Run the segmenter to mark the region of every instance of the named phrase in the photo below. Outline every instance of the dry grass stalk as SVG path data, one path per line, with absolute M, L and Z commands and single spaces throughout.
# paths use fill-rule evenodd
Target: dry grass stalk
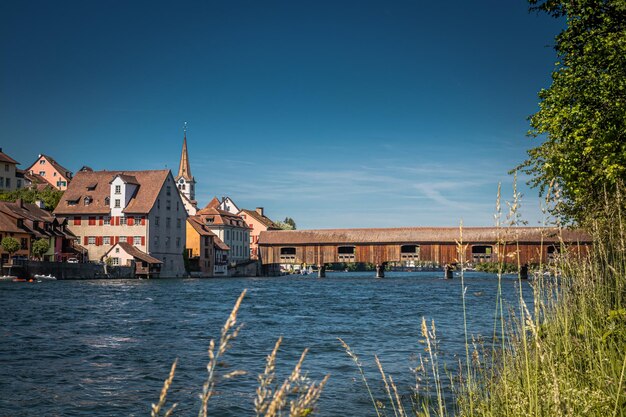
M 206 382 L 204 383 L 202 393 L 200 394 L 201 406 L 198 417 L 207 417 L 208 409 L 208 403 L 214 392 L 216 374 L 215 369 L 218 362 L 230 346 L 230 342 L 236 338 L 242 326 L 235 327 L 237 320 L 237 314 L 243 299 L 246 293 L 245 289 L 238 298 L 233 309 L 221 330 L 221 334 L 217 352 L 215 352 L 215 341 L 212 339 L 209 344 L 208 354 L 210 359 L 207 368 L 208 376 Z M 242 371 L 235 371 L 238 373 Z
M 378 405 L 374 398 L 366 377 L 363 371 L 362 365 L 357 356 L 346 342 L 340 338 L 338 338 L 344 349 L 348 355 L 353 361 L 356 365 L 361 375 L 361 377 L 365 385 L 373 405 L 375 410 L 378 417 L 382 417 L 381 416 Z
M 291 387 L 300 377 L 301 369 L 302 364 L 309 349 L 305 349 L 291 374 L 283 383 L 278 390 L 275 391 L 272 400 L 268 406 L 265 417 L 273 417 L 277 415 L 279 411 L 283 409 L 286 404 L 288 395 Z
M 164 384 L 160 394 L 159 400 L 157 404 L 151 404 L 151 417 L 158 417 L 160 413 L 166 402 L 167 394 L 173 380 L 175 374 L 175 370 L 177 365 L 177 359 L 173 362 L 168 378 L 164 382 Z M 169 417 L 173 412 L 177 405 L 176 403 L 166 412 L 165 417 Z
M 256 390 L 256 397 L 254 401 L 255 411 L 257 417 L 263 416 L 269 406 L 268 398 L 272 397 L 273 393 L 271 386 L 275 377 L 275 372 L 276 356 L 279 348 L 282 342 L 282 336 L 278 338 L 278 339 L 273 350 L 266 360 L 266 365 L 263 373 L 259 375 L 258 380 L 259 384 Z
M 298 395 L 295 400 L 291 401 L 290 406 L 290 417 L 305 417 L 309 415 L 313 412 L 314 406 L 320 397 L 324 387 L 331 375 L 326 375 L 319 384 L 311 383 L 310 385 L 306 386 L 304 390 L 299 390 Z
M 392 396 L 388 381 L 384 371 L 381 363 L 377 355 L 375 355 L 375 361 L 381 375 L 382 380 L 384 384 L 385 390 L 389 398 L 394 414 L 395 417 L 398 417 L 398 412 L 396 408 L 393 396 Z

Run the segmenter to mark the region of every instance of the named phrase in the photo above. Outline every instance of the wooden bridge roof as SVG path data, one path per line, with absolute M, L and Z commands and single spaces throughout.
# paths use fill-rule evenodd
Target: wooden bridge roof
M 438 243 L 454 243 L 460 239 L 460 229 L 456 227 L 407 227 L 403 228 L 373 228 L 351 229 L 331 229 L 280 231 L 264 231 L 260 233 L 259 245 L 296 245 L 319 244 L 369 244 Z M 540 242 L 551 243 L 559 241 L 559 231 L 554 228 L 530 227 L 500 228 L 490 227 L 463 227 L 463 241 L 474 243 L 495 243 L 499 237 L 508 241 L 517 241 L 525 243 L 536 243 Z M 591 242 L 590 236 L 580 230 L 570 229 L 562 229 L 560 234 L 563 241 L 587 243 Z

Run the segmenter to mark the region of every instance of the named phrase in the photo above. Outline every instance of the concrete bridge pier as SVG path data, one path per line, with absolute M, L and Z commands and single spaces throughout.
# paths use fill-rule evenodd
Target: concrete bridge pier
M 381 264 L 376 264 L 376 278 L 384 278 L 385 274 L 384 276 L 385 264 L 383 263 Z
M 326 277 L 326 267 L 323 263 L 322 265 L 318 265 L 318 278 L 322 278 Z

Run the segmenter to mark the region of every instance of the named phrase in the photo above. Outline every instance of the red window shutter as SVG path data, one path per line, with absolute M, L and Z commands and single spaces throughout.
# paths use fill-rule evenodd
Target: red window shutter
M 77 226 L 81 225 L 81 217 L 79 216 L 75 216 L 74 219 L 74 225 L 78 225 Z
M 127 225 L 134 225 L 134 220 L 133 216 L 128 216 L 127 219 Z
M 96 224 L 96 217 L 90 216 L 88 219 L 88 225 L 93 226 L 97 225 Z
M 84 245 L 87 245 L 88 243 L 88 237 L 86 236 L 84 236 Z
M 119 226 L 120 224 L 120 217 L 118 216 L 115 217 L 116 226 Z
M 132 246 L 133 242 L 133 237 L 131 236 L 127 236 L 126 240 L 128 244 L 131 244 Z
M 115 243 L 114 241 L 115 244 L 119 243 L 119 236 L 115 236 Z
M 141 239 L 141 245 L 144 246 L 145 246 L 145 236 L 142 236 Z
M 103 216 L 100 216 L 99 219 L 99 224 L 101 227 L 104 223 L 103 222 Z
M 146 219 L 144 215 L 141 219 L 141 225 L 144 226 L 145 226 L 146 223 Z
M 96 236 L 95 240 L 96 246 L 100 246 L 100 237 L 98 236 Z

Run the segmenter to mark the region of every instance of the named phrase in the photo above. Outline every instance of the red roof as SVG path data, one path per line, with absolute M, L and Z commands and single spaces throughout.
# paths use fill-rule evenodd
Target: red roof
M 335 229 L 280 231 L 261 231 L 259 239 L 259 245 L 283 245 L 288 244 L 295 245 L 312 244 L 373 243 L 456 243 L 460 238 L 460 231 L 458 227 L 407 227 L 405 228 Z M 498 237 L 507 241 L 516 241 L 528 243 L 537 243 L 542 241 L 548 243 L 559 242 L 558 230 L 551 228 L 529 227 L 504 228 L 498 229 L 494 227 L 464 227 L 463 232 L 463 241 L 477 243 L 493 243 L 499 240 Z M 590 243 L 592 238 L 580 230 L 565 229 L 560 232 L 564 241 Z
M 147 214 L 153 207 L 166 179 L 171 175 L 169 170 L 148 170 L 144 171 L 79 171 L 73 178 L 54 212 L 58 215 L 85 214 L 110 214 L 110 206 L 105 204 L 105 198 L 110 196 L 110 181 L 119 175 L 130 181 L 136 181 L 139 186 L 127 206 L 123 211 L 129 214 Z M 89 196 L 93 199 L 87 206 L 82 202 L 85 196 Z M 72 206 L 69 202 L 75 202 Z
M 13 164 L 18 165 L 19 163 L 0 150 L 0 162 Z

